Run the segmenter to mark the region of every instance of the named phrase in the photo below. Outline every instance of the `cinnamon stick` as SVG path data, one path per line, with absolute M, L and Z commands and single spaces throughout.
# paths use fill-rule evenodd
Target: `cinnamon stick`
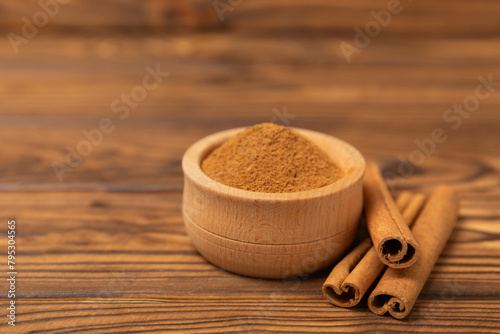
M 403 218 L 408 224 L 409 227 L 411 227 L 417 216 L 420 211 L 425 203 L 426 199 L 425 195 L 421 193 L 414 194 L 408 191 L 403 191 L 398 197 L 396 202 L 397 208 L 401 211 Z
M 418 253 L 418 244 L 393 199 L 382 176 L 378 167 L 374 162 L 367 165 L 365 175 L 363 189 L 367 226 L 377 255 L 382 263 L 393 268 L 405 268 L 410 266 L 416 261 Z
M 434 191 L 413 227 L 412 231 L 420 246 L 420 257 L 414 265 L 402 270 L 388 268 L 369 297 L 368 304 L 371 311 L 379 316 L 388 312 L 397 319 L 405 318 L 410 312 L 415 303 L 437 260 L 454 228 L 458 216 L 459 206 L 459 199 L 457 195 L 450 187 L 441 185 Z
M 370 238 L 366 238 L 341 261 L 336 265 L 323 285 L 323 292 L 326 298 L 333 304 L 342 307 L 352 307 L 358 304 L 366 292 L 386 266 L 379 260 Z M 404 192 L 398 197 L 397 204 L 398 208 L 403 211 L 404 220 L 410 223 L 414 221 L 425 201 L 425 197 L 422 193 L 414 195 L 409 192 Z
M 402 214 L 411 201 L 414 195 L 414 194 L 408 191 L 404 191 L 397 197 L 396 204 L 397 206 L 401 213 L 402 211 Z

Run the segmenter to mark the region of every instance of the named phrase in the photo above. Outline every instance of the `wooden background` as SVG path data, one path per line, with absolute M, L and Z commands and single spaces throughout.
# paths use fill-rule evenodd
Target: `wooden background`
M 491 74 L 494 81 L 500 81 L 500 3 L 496 1 L 401 1 L 404 10 L 348 65 L 338 46 L 343 41 L 352 43 L 355 27 L 371 21 L 369 11 L 386 8 L 386 1 L 281 1 L 244 0 L 220 21 L 210 1 L 73 0 L 59 8 L 59 12 L 15 53 L 6 37 L 9 32 L 21 34 L 24 16 L 30 19 L 41 9 L 36 2 L 11 1 L 0 3 L 0 95 L 0 216 L 2 221 L 0 246 L 5 252 L 7 219 L 17 219 L 17 327 L 6 326 L 7 284 L 1 281 L 0 332 L 97 333 L 172 331 L 188 332 L 330 332 L 334 331 L 427 332 L 498 332 L 500 328 L 500 88 L 454 130 L 442 118 L 446 110 L 474 93 L 479 77 Z M 284 281 L 252 279 L 230 274 L 207 263 L 192 247 L 185 232 L 180 211 L 183 181 L 180 160 L 187 147 L 198 139 L 219 130 L 269 121 L 284 109 L 295 118 L 284 119 L 291 126 L 309 128 L 337 136 L 356 146 L 369 159 L 376 160 L 389 170 L 396 170 L 400 156 L 407 159 L 417 147 L 414 141 L 428 139 L 436 126 L 444 129 L 448 137 L 410 177 L 393 182 L 395 193 L 404 189 L 428 192 L 440 181 L 455 186 L 463 200 L 460 221 L 408 320 L 400 320 L 372 315 L 364 305 L 350 310 L 330 306 L 320 292 L 327 270 L 304 279 Z M 68 146 L 74 149 L 84 137 L 81 131 L 95 129 L 102 118 L 111 118 L 117 127 L 60 183 L 52 168 L 53 161 L 64 162 Z M 171 74 L 121 122 L 111 108 L 111 103 L 142 83 L 147 66 L 158 66 Z

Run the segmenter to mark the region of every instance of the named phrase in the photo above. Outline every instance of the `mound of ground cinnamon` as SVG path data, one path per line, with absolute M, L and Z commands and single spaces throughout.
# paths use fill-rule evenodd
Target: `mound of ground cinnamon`
M 263 123 L 246 129 L 211 152 L 203 161 L 201 167 L 204 173 L 215 180 L 229 186 L 250 191 L 272 193 L 285 193 L 309 190 L 323 187 L 337 181 L 341 176 L 341 171 L 319 147 L 295 131 L 285 127 L 270 123 Z

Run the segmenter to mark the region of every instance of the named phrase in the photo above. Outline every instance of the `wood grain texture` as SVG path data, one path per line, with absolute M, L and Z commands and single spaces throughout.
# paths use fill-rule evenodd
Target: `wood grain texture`
M 499 5 L 498 1 L 456 2 L 414 1 L 348 65 L 338 46 L 343 41 L 352 41 L 354 25 L 363 25 L 370 19 L 369 10 L 384 8 L 386 1 L 364 2 L 311 1 L 307 10 L 301 1 L 245 1 L 220 24 L 208 1 L 187 1 L 172 10 L 173 1 L 112 1 L 102 2 L 73 0 L 16 55 L 5 37 L 0 42 L 0 219 L 17 218 L 19 235 L 18 326 L 13 330 L 1 322 L 0 332 L 160 332 L 326 332 L 337 331 L 452 332 L 498 332 L 500 327 L 500 134 L 500 91 L 496 91 L 455 131 L 442 119 L 445 111 L 474 93 L 480 75 L 500 80 Z M 206 262 L 193 248 L 182 224 L 181 201 L 183 186 L 181 156 L 193 142 L 214 132 L 268 121 L 285 111 L 293 115 L 288 125 L 320 131 L 341 138 L 358 148 L 367 159 L 378 161 L 386 172 L 397 173 L 400 156 L 408 160 L 420 141 L 428 138 L 436 127 L 444 128 L 448 137 L 409 177 L 390 181 L 395 193 L 406 189 L 428 193 L 440 181 L 452 185 L 462 197 L 461 217 L 407 321 L 373 316 L 363 304 L 352 310 L 333 308 L 323 297 L 320 289 L 330 269 L 296 280 L 262 280 L 233 275 Z M 116 122 L 116 128 L 60 184 L 51 163 L 65 160 L 67 145 L 73 148 L 85 138 L 81 131 L 94 129 L 105 116 Z M 122 122 L 111 109 L 111 103 L 142 83 L 147 66 L 158 66 L 171 74 Z M 21 31 L 21 17 L 39 9 L 36 2 L 3 1 L 0 7 L 0 31 Z M 0 317 L 5 319 L 6 281 L 0 281 Z M 0 227 L 0 249 L 6 249 L 5 227 Z
M 214 298 L 221 295 L 246 298 L 262 298 L 281 288 L 289 291 L 281 297 L 321 297 L 321 286 L 328 272 L 316 274 L 311 280 L 302 281 L 298 290 L 293 288 L 298 284 L 294 279 L 287 282 L 252 279 L 230 274 L 207 263 L 192 247 L 184 229 L 181 214 L 181 193 L 66 193 L 0 193 L 0 209 L 4 218 L 15 217 L 18 225 L 19 261 L 19 271 L 23 273 L 19 283 L 19 296 L 38 298 L 54 296 L 69 298 L 74 297 L 171 298 L 191 294 Z M 424 291 L 424 295 L 437 297 L 446 286 L 460 288 L 460 295 L 474 297 L 500 296 L 500 277 L 497 269 L 500 264 L 497 219 L 466 213 L 475 207 L 466 199 L 477 196 L 462 194 L 463 200 L 462 216 Z M 489 201 L 482 213 L 498 209 L 500 198 L 497 194 L 497 199 Z M 1 282 L 0 291 L 5 298 L 6 282 Z M 202 275 L 205 284 L 194 284 Z M 5 247 L 6 240 L 2 237 L 0 247 Z M 490 282 L 486 286 L 476 282 Z M 453 292 L 448 288 L 445 295 Z
M 399 154 L 407 159 L 412 151 L 418 148 L 414 141 L 428 138 L 435 127 L 443 127 L 449 137 L 419 169 L 433 169 L 433 173 L 423 178 L 421 173 L 415 173 L 404 185 L 432 186 L 439 179 L 460 186 L 472 178 L 477 189 L 497 184 L 500 148 L 497 144 L 496 130 L 500 125 L 500 92 L 493 93 L 456 131 L 443 121 L 444 111 L 474 93 L 480 75 L 492 73 L 494 80 L 500 80 L 500 43 L 496 40 L 423 40 L 375 43 L 366 49 L 348 67 L 337 51 L 339 41 L 298 37 L 275 39 L 216 34 L 181 37 L 135 39 L 131 38 L 35 38 L 15 56 L 5 40 L 1 40 L 0 89 L 0 148 L 3 154 L 0 190 L 120 189 L 163 190 L 182 190 L 182 175 L 179 158 L 190 145 L 202 137 L 221 130 L 269 121 L 286 106 L 287 112 L 295 116 L 288 125 L 321 131 L 341 138 L 354 145 L 369 159 L 388 161 L 386 166 L 397 165 Z M 67 145 L 74 149 L 84 137 L 81 131 L 94 129 L 105 116 L 116 122 L 116 130 L 105 138 L 73 173 L 66 174 L 61 185 L 52 169 L 52 161 L 65 161 Z M 157 65 L 172 74 L 121 122 L 111 109 L 112 102 L 142 82 L 146 65 Z M 312 50 L 316 50 L 313 57 L 304 57 Z M 255 50 L 267 50 L 265 56 Z
M 240 31 L 251 33 L 263 33 L 292 32 L 296 33 L 319 32 L 355 37 L 354 26 L 364 27 L 367 22 L 375 20 L 369 12 L 385 10 L 388 6 L 388 0 L 367 1 L 363 0 L 355 0 L 348 3 L 340 0 L 277 0 L 270 3 L 264 0 L 218 1 L 226 9 L 215 10 L 214 1 L 194 0 L 147 0 L 143 1 L 125 0 L 72 0 L 65 5 L 61 5 L 56 14 L 43 29 L 49 31 L 100 33 L 113 31 L 130 32 L 159 32 L 213 30 Z M 466 0 L 436 2 L 431 0 L 400 1 L 401 13 L 392 15 L 389 25 L 383 29 L 385 34 L 398 35 L 424 35 L 433 37 L 437 34 L 457 37 L 470 36 L 497 36 L 500 24 L 497 19 L 500 12 L 500 4 L 494 0 L 485 0 L 473 5 Z M 41 9 L 37 2 L 23 2 L 8 0 L 1 3 L 0 28 L 17 32 L 21 30 L 23 16 L 30 18 Z
M 422 298 L 416 305 L 409 323 L 383 317 L 369 316 L 361 309 L 336 309 L 325 301 L 300 299 L 288 300 L 234 300 L 182 298 L 177 300 L 146 300 L 142 301 L 120 300 L 49 300 L 29 300 L 18 307 L 21 313 L 19 326 L 29 332 L 37 332 L 41 327 L 44 333 L 58 334 L 75 332 L 94 333 L 118 333 L 127 331 L 143 333 L 160 332 L 194 333 L 289 332 L 380 332 L 407 333 L 413 330 L 418 332 L 461 333 L 489 333 L 497 331 L 500 305 L 497 301 L 488 300 L 480 303 L 468 300 L 455 299 L 436 302 Z

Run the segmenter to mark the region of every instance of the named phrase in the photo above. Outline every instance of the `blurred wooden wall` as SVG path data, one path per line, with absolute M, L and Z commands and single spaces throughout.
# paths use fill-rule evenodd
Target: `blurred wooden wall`
M 219 30 L 224 29 L 251 33 L 300 32 L 330 32 L 352 34 L 353 27 L 357 25 L 362 26 L 373 19 L 370 15 L 371 10 L 377 11 L 387 7 L 388 0 L 273 0 L 121 0 L 65 0 L 66 4 L 61 4 L 57 15 L 51 18 L 44 30 L 54 32 L 107 32 L 118 31 L 131 32 L 211 30 Z M 427 0 L 401 0 L 404 9 L 401 14 L 394 16 L 390 26 L 385 30 L 385 34 L 403 34 L 407 36 L 414 34 L 429 36 L 441 35 L 458 37 L 495 36 L 500 32 L 500 0 L 449 0 L 445 1 Z M 39 1 L 3 0 L 0 4 L 0 31 L 18 31 L 23 25 L 21 18 L 25 16 L 29 19 L 41 9 Z M 231 7 L 224 12 L 222 22 L 214 7 L 221 4 Z M 40 0 L 45 3 L 53 2 L 57 0 Z

